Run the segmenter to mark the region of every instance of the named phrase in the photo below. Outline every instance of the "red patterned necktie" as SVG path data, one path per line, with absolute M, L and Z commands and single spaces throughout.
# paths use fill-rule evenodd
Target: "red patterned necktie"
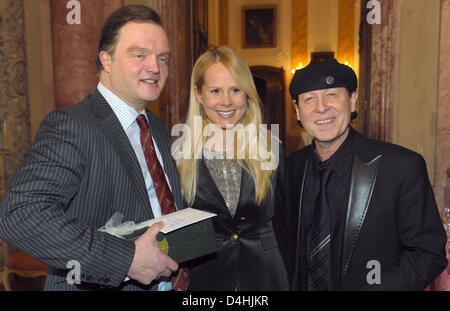
M 140 139 L 147 165 L 150 174 L 154 185 L 155 190 L 161 209 L 162 216 L 176 211 L 173 195 L 166 180 L 163 169 L 157 157 L 152 138 L 148 128 L 148 124 L 144 115 L 139 115 L 137 118 L 137 122 L 140 128 Z M 174 290 L 179 291 L 187 290 L 189 282 L 189 275 L 187 269 L 183 268 L 180 268 L 176 276 L 172 277 L 173 287 Z

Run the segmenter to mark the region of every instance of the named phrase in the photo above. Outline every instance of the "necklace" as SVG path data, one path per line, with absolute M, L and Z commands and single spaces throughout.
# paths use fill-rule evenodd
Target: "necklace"
M 214 152 L 205 148 L 203 151 L 205 156 L 204 160 L 208 169 L 228 208 L 231 214 L 234 215 L 239 200 L 242 169 L 235 159 L 226 159 L 226 152 Z

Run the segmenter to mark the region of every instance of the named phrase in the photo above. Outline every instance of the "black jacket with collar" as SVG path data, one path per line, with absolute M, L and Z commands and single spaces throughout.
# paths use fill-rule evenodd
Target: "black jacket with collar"
M 242 172 L 240 196 L 234 218 L 230 213 L 221 194 L 208 170 L 204 161 L 199 159 L 196 196 L 192 207 L 218 214 L 213 220 L 216 237 L 218 252 L 190 261 L 190 279 L 189 290 L 288 290 L 288 278 L 285 264 L 281 256 L 276 235 L 273 228 L 274 212 L 276 208 L 274 194 L 266 197 L 261 204 L 254 203 L 255 187 L 253 181 L 249 173 L 244 168 Z M 282 173 L 284 166 L 284 159 L 281 154 L 279 168 L 271 177 L 273 192 L 277 187 L 277 176 Z
M 367 139 L 351 128 L 355 136 L 352 170 L 342 244 L 341 277 L 336 290 L 422 290 L 433 281 L 447 265 L 445 254 L 446 235 L 441 222 L 423 157 L 414 152 L 399 146 L 388 143 Z M 314 152 L 311 145 L 292 154 L 287 161 L 283 192 L 279 194 L 280 205 L 284 208 L 279 210 L 280 218 L 278 231 L 282 232 L 284 238 L 280 239 L 283 256 L 290 259 L 289 268 L 291 280 L 291 288 L 295 290 L 303 290 L 307 288 L 306 260 L 304 249 L 304 237 L 301 233 L 302 195 L 309 155 Z M 380 273 L 380 284 L 368 284 L 369 272 L 373 271 L 374 260 L 379 263 Z

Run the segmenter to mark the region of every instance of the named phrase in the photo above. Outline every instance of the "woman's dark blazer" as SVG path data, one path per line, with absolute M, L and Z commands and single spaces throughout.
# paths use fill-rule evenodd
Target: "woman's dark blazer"
M 288 290 L 287 272 L 278 247 L 278 243 L 273 228 L 273 221 L 275 206 L 275 197 L 274 192 L 277 186 L 277 177 L 284 167 L 284 157 L 280 156 L 278 170 L 271 176 L 272 194 L 264 199 L 260 206 L 254 202 L 255 187 L 250 174 L 244 168 L 242 171 L 240 197 L 234 217 L 230 213 L 221 194 L 208 170 L 203 159 L 199 160 L 196 196 L 192 207 L 218 214 L 213 220 L 218 250 L 217 252 L 200 258 L 190 263 L 190 281 L 189 290 Z

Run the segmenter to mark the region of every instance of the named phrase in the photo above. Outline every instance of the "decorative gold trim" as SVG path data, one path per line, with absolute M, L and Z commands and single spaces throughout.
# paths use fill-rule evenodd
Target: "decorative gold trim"
M 11 154 L 7 149 L 1 148 L 0 149 L 0 155 L 3 156 L 9 156 Z

